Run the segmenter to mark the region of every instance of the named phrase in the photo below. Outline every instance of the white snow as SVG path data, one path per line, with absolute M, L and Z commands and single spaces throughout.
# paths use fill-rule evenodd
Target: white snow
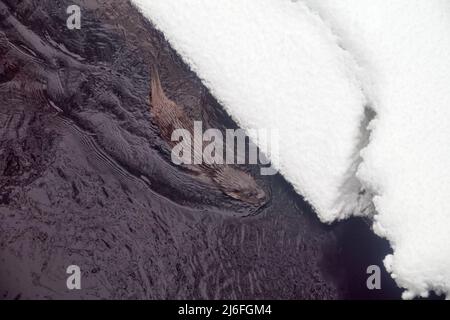
M 395 253 L 385 258 L 385 265 L 400 286 L 408 289 L 402 297 L 427 296 L 430 289 L 450 295 L 450 2 L 446 0 L 385 0 L 381 1 L 363 0 L 307 0 L 308 4 L 318 12 L 342 38 L 343 46 L 357 56 L 360 64 L 365 70 L 365 85 L 373 101 L 377 117 L 372 126 L 371 142 L 363 152 L 364 161 L 358 173 L 364 184 L 375 192 L 374 204 L 378 213 L 373 227 L 376 233 L 389 239 Z
M 280 171 L 313 206 L 322 220 L 328 222 L 357 212 L 362 200 L 356 195 L 363 186 L 371 190 L 376 211 L 374 231 L 389 240 L 394 252 L 385 258 L 385 266 L 400 286 L 406 289 L 403 297 L 426 296 L 430 290 L 450 296 L 450 0 L 307 0 L 293 3 L 287 0 L 133 0 L 160 30 L 243 128 L 276 128 L 280 130 L 279 157 L 272 159 Z M 376 119 L 369 125 L 372 130 L 369 144 L 362 152 L 362 161 L 356 174 L 362 137 L 359 128 L 364 115 L 364 107 L 369 102 L 375 111 Z

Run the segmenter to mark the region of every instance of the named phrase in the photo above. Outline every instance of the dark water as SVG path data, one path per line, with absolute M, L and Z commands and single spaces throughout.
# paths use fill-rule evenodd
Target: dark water
M 388 250 L 387 243 L 373 236 L 361 219 L 330 226 L 321 225 L 309 207 L 280 176 L 255 176 L 271 197 L 267 206 L 258 210 L 226 197 L 216 186 L 203 182 L 171 163 L 168 148 L 151 121 L 148 102 L 150 65 L 157 56 L 164 90 L 195 120 L 204 120 L 218 128 L 234 128 L 234 124 L 211 95 L 156 30 L 126 1 L 108 1 L 2 0 L 0 5 L 0 297 L 6 299 L 81 298 L 85 299 L 238 298 L 330 299 L 345 298 L 399 298 L 399 293 L 389 276 L 383 273 L 382 290 L 370 291 L 366 289 L 366 267 L 371 264 L 379 264 Z M 66 287 L 66 267 L 73 264 L 80 266 L 82 273 L 82 290 L 69 291 Z M 82 9 L 82 30 L 68 30 L 66 8 L 77 3 Z M 248 166 L 242 168 L 256 174 L 260 168 Z

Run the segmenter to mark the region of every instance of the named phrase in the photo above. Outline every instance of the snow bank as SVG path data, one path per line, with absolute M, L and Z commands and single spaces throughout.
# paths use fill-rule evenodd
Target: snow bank
M 330 31 L 316 15 L 311 14 L 304 4 L 277 0 L 132 0 L 143 12 L 165 35 L 171 44 L 192 68 L 240 126 L 245 129 L 278 129 L 278 157 L 272 157 L 273 164 L 314 207 L 324 222 L 344 217 L 357 210 L 358 194 L 361 186 L 355 176 L 358 159 L 358 151 L 356 146 L 361 139 L 360 124 L 364 116 L 365 99 L 356 76 L 356 65 L 347 53 L 338 46 L 335 38 Z M 263 152 L 270 153 L 263 137 L 255 137 L 251 130 L 249 134 L 254 141 L 258 141 Z
M 307 0 L 306 3 L 318 12 L 342 38 L 342 45 L 356 56 L 360 65 L 365 68 L 365 85 L 374 104 L 377 118 L 372 124 L 371 142 L 363 152 L 364 161 L 358 173 L 364 184 L 376 193 L 374 201 L 378 214 L 375 218 L 374 227 L 376 233 L 389 239 L 394 252 L 385 259 L 385 265 L 400 286 L 407 289 L 402 297 L 427 296 L 429 289 L 450 296 L 450 2 L 446 0 L 386 0 L 382 1 L 364 0 Z

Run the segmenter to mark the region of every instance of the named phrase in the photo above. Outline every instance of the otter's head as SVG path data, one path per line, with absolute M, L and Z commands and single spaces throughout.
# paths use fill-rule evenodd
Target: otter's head
M 225 194 L 237 200 L 245 202 L 253 205 L 262 206 L 267 202 L 267 196 L 265 192 L 256 182 L 253 177 L 245 172 L 226 165 L 214 176 L 214 180 Z

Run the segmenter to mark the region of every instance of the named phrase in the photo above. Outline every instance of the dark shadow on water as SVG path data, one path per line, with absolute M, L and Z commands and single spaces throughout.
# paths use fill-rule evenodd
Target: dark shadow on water
M 378 237 L 373 232 L 367 223 L 361 218 L 352 218 L 347 221 L 340 222 L 336 224 L 335 229 L 340 250 L 340 254 L 345 266 L 345 270 L 341 270 L 341 274 L 345 275 L 346 298 L 355 299 L 400 299 L 402 290 L 397 287 L 394 281 L 387 272 L 383 264 L 384 257 L 392 251 L 387 240 Z M 369 290 L 367 286 L 367 279 L 374 273 L 367 273 L 367 267 L 371 265 L 376 265 L 380 267 L 381 273 L 381 289 L 375 289 Z

